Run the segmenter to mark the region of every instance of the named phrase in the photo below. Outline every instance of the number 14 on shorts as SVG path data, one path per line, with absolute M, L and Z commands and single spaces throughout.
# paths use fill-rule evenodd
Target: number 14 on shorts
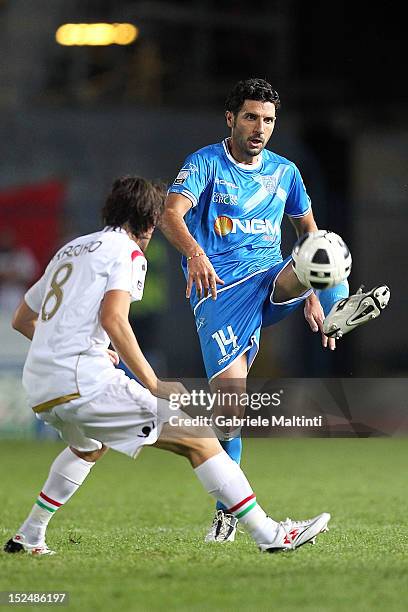
M 237 348 L 237 337 L 234 333 L 231 325 L 227 325 L 226 329 L 228 336 L 228 338 L 225 334 L 222 328 L 215 332 L 211 337 L 216 341 L 221 352 L 221 356 L 226 356 L 227 352 L 225 347 L 231 344 L 233 348 Z

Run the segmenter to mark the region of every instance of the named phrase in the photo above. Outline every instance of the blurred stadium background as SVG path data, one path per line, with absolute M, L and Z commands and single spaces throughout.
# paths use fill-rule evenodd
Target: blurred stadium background
M 268 79 L 280 93 L 283 105 L 270 147 L 298 164 L 311 196 L 318 225 L 342 234 L 351 249 L 354 260 L 350 288 L 387 282 L 392 290 L 391 304 L 381 320 L 344 339 L 334 354 L 322 352 L 318 338 L 307 329 L 301 311 L 264 334 L 260 353 L 251 375 L 266 377 L 405 377 L 408 371 L 406 322 L 404 316 L 407 310 L 405 229 L 407 224 L 408 113 L 402 59 L 406 46 L 405 22 L 379 4 L 368 8 L 352 2 L 308 3 L 297 0 L 259 0 L 253 7 L 242 0 L 140 1 L 118 0 L 41 0 L 32 4 L 17 0 L 0 0 L 0 157 L 0 293 L 2 297 L 0 321 L 0 430 L 5 436 L 32 430 L 32 418 L 26 409 L 20 383 L 21 369 L 28 343 L 9 328 L 12 299 L 37 277 L 43 265 L 58 247 L 73 236 L 100 228 L 100 207 L 113 179 L 120 174 L 134 173 L 171 182 L 188 153 L 227 135 L 222 106 L 228 91 L 238 79 L 256 76 Z M 179 255 L 158 231 L 148 253 L 150 268 L 144 302 L 132 309 L 132 323 L 144 349 L 161 377 L 201 377 L 204 371 L 192 316 L 185 298 Z M 64 23 L 132 23 L 134 39 L 129 44 L 65 45 L 57 43 L 56 32 Z M 283 254 L 289 253 L 295 236 L 289 224 L 284 225 Z

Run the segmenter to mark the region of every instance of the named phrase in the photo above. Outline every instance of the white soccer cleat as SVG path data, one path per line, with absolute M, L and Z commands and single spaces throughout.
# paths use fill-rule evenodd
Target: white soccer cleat
M 35 556 L 48 555 L 52 555 L 56 554 L 55 551 L 50 550 L 45 542 L 40 545 L 32 545 L 26 542 L 25 536 L 21 534 L 17 534 L 7 542 L 4 547 L 4 551 L 11 554 L 23 552 Z
M 216 510 L 211 527 L 205 538 L 205 542 L 234 542 L 238 520 L 231 514 L 226 513 L 222 510 Z
M 357 293 L 335 303 L 328 315 L 323 322 L 323 330 L 326 336 L 339 339 L 345 334 L 379 316 L 382 310 L 387 306 L 390 296 L 390 289 L 385 285 L 381 285 L 375 287 L 367 293 L 363 293 L 363 286 L 357 292 Z
M 328 531 L 328 523 L 331 517 L 329 513 L 323 513 L 311 519 L 302 521 L 294 521 L 289 518 L 279 524 L 276 536 L 273 542 L 258 545 L 261 551 L 270 553 L 293 550 L 307 543 L 314 544 L 317 536 L 321 533 Z
M 299 521 L 292 520 L 288 517 L 285 521 L 281 522 L 282 526 L 287 530 L 291 531 L 289 530 L 300 528 L 305 528 L 310 526 L 318 517 L 315 517 L 311 519 L 307 519 Z M 321 531 L 320 533 L 326 532 L 330 531 L 326 523 L 325 527 Z M 311 544 L 315 544 L 315 536 L 310 542 Z M 330 515 L 328 515 L 327 523 L 330 519 Z

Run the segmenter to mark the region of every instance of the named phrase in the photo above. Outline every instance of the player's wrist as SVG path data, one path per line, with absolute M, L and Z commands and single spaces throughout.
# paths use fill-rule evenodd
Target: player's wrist
M 187 261 L 188 262 L 189 262 L 196 258 L 203 257 L 206 255 L 204 251 L 196 251 L 186 257 Z
M 156 395 L 158 387 L 159 381 L 158 377 L 155 375 L 151 376 L 145 376 L 143 381 L 142 381 L 148 390 L 154 395 Z
M 193 240 L 188 247 L 184 250 L 184 254 L 186 258 L 197 256 L 197 254 L 205 254 L 204 250 L 197 242 Z
M 314 303 L 319 300 L 317 296 L 313 291 L 308 297 L 307 295 L 306 301 L 308 301 L 310 303 Z

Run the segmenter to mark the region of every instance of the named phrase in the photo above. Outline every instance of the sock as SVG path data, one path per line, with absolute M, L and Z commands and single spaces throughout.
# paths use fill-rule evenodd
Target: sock
M 93 462 L 88 462 L 75 455 L 67 446 L 54 461 L 50 469 L 49 475 L 29 515 L 18 531 L 18 532 L 26 537 L 27 542 L 31 545 L 42 545 L 45 540 L 45 532 L 49 522 L 54 514 L 64 503 L 68 501 L 83 482 L 89 473 L 94 464 Z
M 272 542 L 276 536 L 279 524 L 268 516 L 258 504 L 254 493 L 249 483 L 238 464 L 233 461 L 225 452 L 221 452 L 198 466 L 194 471 L 208 493 L 223 503 L 230 513 L 234 515 L 245 527 L 253 538 L 259 544 L 266 544 Z
M 236 437 L 230 440 L 220 441 L 221 445 L 230 458 L 234 461 L 239 465 L 240 463 L 242 451 L 242 441 L 241 437 Z
M 349 296 L 349 285 L 347 279 L 340 284 L 328 289 L 320 290 L 316 290 L 316 294 L 319 299 L 323 309 L 326 318 L 335 303 Z
M 229 440 L 219 440 L 222 447 L 231 459 L 239 465 L 240 463 L 242 452 L 242 440 L 240 436 Z M 227 508 L 218 499 L 216 506 L 217 510 L 221 509 L 225 511 Z

